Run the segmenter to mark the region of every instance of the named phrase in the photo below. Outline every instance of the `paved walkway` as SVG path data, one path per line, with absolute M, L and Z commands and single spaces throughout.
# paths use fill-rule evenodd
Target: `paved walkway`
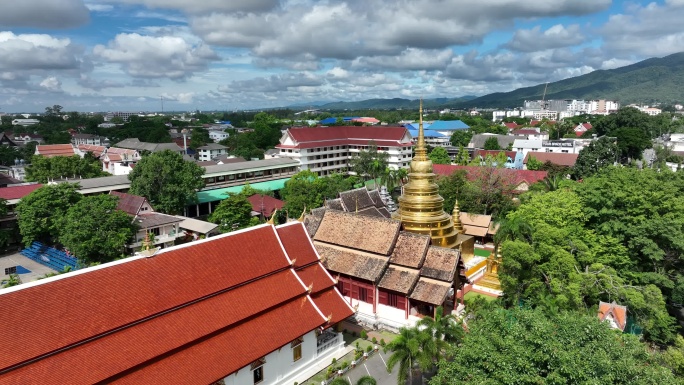
M 356 367 L 345 373 L 344 378 L 354 384 L 363 376 L 369 375 L 375 378 L 378 385 L 397 385 L 397 374 L 399 365 L 396 365 L 392 373 L 387 373 L 386 363 L 390 353 L 385 354 L 381 350 L 366 360 L 358 363 Z
M 18 274 L 23 284 L 25 283 L 33 281 L 43 276 L 48 273 L 52 273 L 57 271 L 38 263 L 18 253 L 0 257 L 0 279 L 5 280 L 10 277 L 4 273 L 6 268 L 20 265 L 31 272 L 30 273 L 22 274 Z

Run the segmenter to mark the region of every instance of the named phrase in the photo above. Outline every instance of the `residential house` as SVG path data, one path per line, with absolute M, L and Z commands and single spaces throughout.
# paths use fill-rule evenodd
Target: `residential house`
M 592 124 L 588 122 L 584 122 L 586 123 L 581 123 L 577 125 L 574 129 L 574 133 L 579 137 L 583 135 L 584 133 L 593 128 Z
M 601 321 L 609 322 L 611 328 L 619 330 L 624 332 L 627 324 L 627 306 L 618 305 L 614 300 L 612 303 L 608 303 L 600 301 L 599 305 L 598 316 Z
M 524 137 L 529 140 L 535 139 L 544 140 L 548 140 L 550 135 L 546 132 L 541 132 L 539 128 L 525 128 L 523 129 L 519 129 L 511 131 L 511 135 L 517 136 Z
M 210 130 L 209 133 L 209 137 L 216 143 L 229 138 L 230 134 L 224 131 L 214 130 Z
M 199 161 L 207 161 L 222 157 L 228 154 L 228 147 L 215 143 L 210 143 L 208 144 L 197 148 L 198 158 Z
M 110 146 L 102 158 L 103 170 L 113 175 L 128 175 L 132 170 L 136 163 L 140 161 L 141 157 L 138 151 L 130 149 L 111 147 Z
M 161 250 L 152 249 L 132 257 L 8 288 L 0 292 L 0 307 L 10 310 L 4 316 L 3 333 L 8 338 L 21 338 L 22 348 L 18 350 L 15 344 L 1 344 L 0 383 L 50 383 L 75 385 L 101 383 L 163 384 L 288 385 L 305 382 L 318 371 L 317 364 L 324 366 L 344 354 L 344 341 L 334 326 L 355 313 L 335 288 L 335 281 L 325 270 L 301 223 L 297 222 L 281 226 L 263 225 Z
M 71 144 L 55 144 L 51 145 L 36 145 L 35 155 L 39 155 L 47 157 L 64 156 L 72 156 L 77 155 L 77 151 L 75 147 Z
M 154 236 L 151 242 L 157 247 L 165 248 L 173 246 L 176 239 L 181 237 L 182 233 L 179 230 L 179 224 L 183 220 L 175 216 L 155 212 L 145 197 L 115 191 L 111 191 L 110 195 L 118 197 L 117 209 L 125 212 L 133 218 L 133 221 L 139 229 L 131 243 L 127 244 L 126 248 L 130 250 L 139 250 L 142 246 L 149 234 Z
M 374 126 L 370 127 L 353 126 L 320 127 L 295 127 L 287 129 L 276 148 L 280 150 L 280 156 L 294 159 L 298 161 L 300 170 L 310 170 L 321 176 L 347 171 L 350 166 L 351 159 L 361 151 L 368 149 L 371 143 L 375 144 L 379 151 L 389 154 L 388 163 L 391 169 L 407 168 L 412 156 L 412 137 L 405 127 Z
M 529 152 L 539 152 L 562 153 L 577 154 L 592 141 L 588 139 L 565 139 L 555 140 L 527 139 L 516 139 L 512 145 L 512 149 L 523 153 L 525 158 Z
M 17 143 L 13 140 L 13 134 L 11 138 L 7 133 L 2 132 L 1 134 L 0 132 L 0 145 L 3 145 L 11 147 L 17 147 Z
M 284 207 L 285 202 L 270 196 L 261 194 L 255 194 L 247 198 L 252 206 L 252 216 L 258 216 L 262 219 L 270 218 L 276 210 L 280 210 Z
M 45 141 L 44 140 L 42 136 L 37 134 L 29 133 L 20 133 L 15 135 L 14 136 L 14 141 L 18 144 L 26 144 L 30 142 L 35 142 L 41 144 Z

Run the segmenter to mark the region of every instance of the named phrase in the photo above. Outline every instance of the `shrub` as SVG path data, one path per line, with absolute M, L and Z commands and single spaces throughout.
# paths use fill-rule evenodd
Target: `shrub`
M 332 358 L 332 362 L 331 365 L 333 366 L 335 365 L 337 361 L 336 358 Z
M 373 348 L 371 345 L 367 346 L 366 351 L 366 352 L 370 353 L 373 349 Z
M 360 347 L 360 343 L 357 341 L 355 345 L 355 350 L 357 351 L 361 351 L 362 349 Z
M 373 344 L 377 344 L 377 340 L 376 337 L 372 337 L 372 342 Z
M 345 368 L 349 367 L 349 362 L 345 361 L 342 363 L 341 370 L 347 369 Z
M 383 339 L 380 340 L 380 345 L 384 347 L 386 344 L 385 340 Z
M 368 338 L 367 334 L 365 330 L 361 330 L 361 332 L 360 337 L 365 340 Z
M 358 360 L 363 356 L 363 351 L 359 350 L 356 350 L 355 353 L 355 360 L 359 361 Z

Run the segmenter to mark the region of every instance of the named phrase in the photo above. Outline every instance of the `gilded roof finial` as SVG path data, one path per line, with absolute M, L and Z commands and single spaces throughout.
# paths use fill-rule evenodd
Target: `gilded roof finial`
M 275 220 L 277 213 L 277 209 L 275 209 L 271 217 L 267 222 L 268 224 L 275 225 Z
M 464 231 L 463 225 L 460 219 L 460 209 L 458 203 L 456 199 L 454 206 L 454 208 L 452 212 L 452 222 L 453 220 L 455 230 L 459 233 L 463 235 Z
M 414 160 L 424 161 L 428 160 L 427 154 L 427 150 L 425 144 L 424 134 L 423 119 L 423 101 L 421 96 L 419 110 L 419 131 L 417 143 L 415 152 Z
M 301 215 L 298 219 L 299 222 L 304 222 L 304 220 L 306 212 L 306 207 L 305 205 L 303 211 Z

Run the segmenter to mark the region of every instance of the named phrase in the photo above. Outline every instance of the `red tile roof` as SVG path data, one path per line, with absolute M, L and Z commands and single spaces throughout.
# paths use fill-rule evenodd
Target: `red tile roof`
M 56 144 L 52 145 L 36 145 L 36 154 L 48 157 L 59 156 L 71 156 L 75 155 L 74 147 L 70 144 Z
M 303 224 L 299 222 L 293 222 L 275 227 L 279 237 L 289 257 L 294 260 L 294 266 L 297 268 L 305 266 L 319 261 L 319 257 L 314 248 Z
M 42 184 L 33 184 L 31 185 L 11 186 L 0 188 L 0 198 L 8 200 L 16 199 L 20 199 L 28 195 L 32 192 L 43 186 Z
M 531 155 L 532 156 L 543 163 L 549 162 L 556 165 L 572 167 L 575 163 L 578 157 L 578 154 L 562 153 L 540 152 L 528 152 L 523 162 L 526 165 Z
M 513 122 L 507 122 L 502 124 L 509 129 L 515 129 L 521 126 Z
M 107 147 L 94 145 L 84 144 L 78 144 L 78 149 L 83 152 L 92 152 L 95 157 L 99 157 L 105 152 L 106 148 Z
M 285 202 L 277 199 L 267 195 L 255 194 L 247 198 L 252 206 L 252 211 L 260 213 L 266 217 L 270 217 L 275 209 L 280 209 L 284 206 Z
M 117 204 L 117 209 L 125 212 L 130 215 L 136 215 L 139 213 L 140 209 L 147 199 L 144 197 L 116 191 L 111 191 L 110 194 L 119 198 Z
M 319 262 L 297 270 L 297 273 L 304 284 L 307 288 L 311 286 L 312 290 L 311 294 L 315 294 L 332 287 L 336 284 L 324 267 Z
M 368 145 L 368 142 L 372 140 L 379 146 L 411 146 L 410 141 L 402 142 L 408 131 L 405 127 L 389 127 L 385 126 L 379 127 L 357 126 L 341 126 L 339 127 L 298 127 L 288 129 L 287 133 L 297 144 L 292 146 L 278 145 L 277 148 L 308 148 L 324 146 L 347 145 Z
M 273 226 L 262 226 L 164 250 L 149 258 L 132 258 L 0 291 L 0 306 L 13 309 L 5 316 L 0 338 L 22 340 L 21 350 L 5 343 L 0 349 L 0 383 L 54 383 L 87 384 L 96 383 L 169 384 L 212 383 L 319 327 L 333 325 L 324 318 L 332 314 L 333 323 L 352 315 L 353 311 L 333 287 L 334 282 L 317 261 L 296 274 L 280 244 L 288 244 L 290 250 L 296 251 L 288 237 L 297 237 L 301 224 L 282 227 L 278 232 Z M 311 300 L 302 281 L 313 281 L 317 300 Z
M 542 171 L 524 170 L 499 168 L 492 170 L 483 167 L 475 166 L 442 165 L 437 164 L 433 165 L 433 170 L 435 174 L 443 176 L 450 176 L 455 172 L 461 170 L 465 171 L 468 179 L 472 181 L 489 175 L 493 172 L 500 173 L 500 176 L 516 186 L 518 186 L 523 182 L 529 185 L 541 181 L 548 175 L 548 171 Z
M 320 310 L 326 318 L 329 318 L 328 325 L 333 325 L 349 317 L 354 314 L 354 311 L 344 299 L 337 289 L 331 288 L 316 294 L 312 295 L 312 298 Z
M 536 120 L 531 120 L 530 125 L 534 126 L 541 123 L 544 123 L 544 121 Z M 550 125 L 555 125 L 556 123 L 556 121 L 549 120 L 545 122 Z
M 627 307 L 619 305 L 615 302 L 609 303 L 603 302 L 601 301 L 599 305 L 598 316 L 601 321 L 605 321 L 607 317 L 612 315 L 612 317 L 615 322 L 620 330 L 624 331 L 627 321 Z
M 519 129 L 521 130 L 516 130 L 511 132 L 512 135 L 540 135 L 540 132 L 537 131 L 533 129 Z

